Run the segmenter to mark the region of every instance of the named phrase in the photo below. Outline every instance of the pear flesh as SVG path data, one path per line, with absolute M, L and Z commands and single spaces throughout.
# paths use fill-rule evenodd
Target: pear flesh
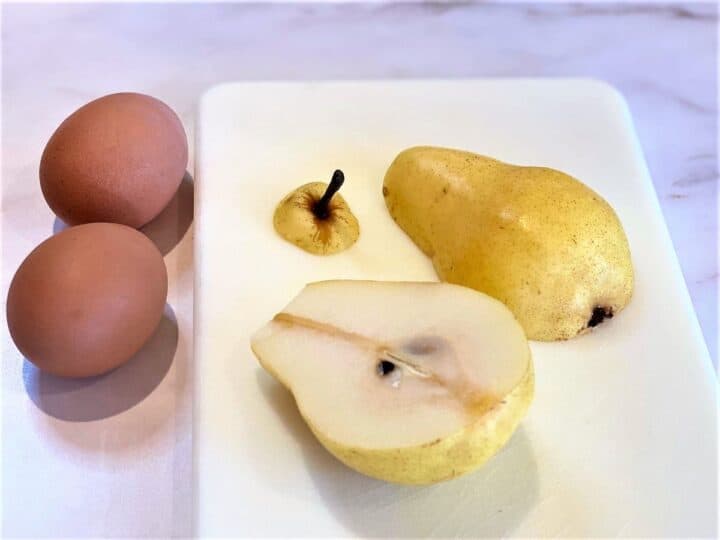
M 432 261 L 441 280 L 473 288 L 490 295 L 506 304 L 521 323 L 529 339 L 546 341 L 568 339 L 585 332 L 617 314 L 630 300 L 633 289 L 633 270 L 627 238 L 616 213 L 602 197 L 571 176 L 550 168 L 517 166 L 465 151 L 433 147 L 414 147 L 400 153 L 389 167 L 384 180 L 383 193 L 388 210 L 397 223 Z
M 448 479 L 478 468 L 508 441 L 527 409 L 533 396 L 534 381 L 530 351 L 522 329 L 509 310 L 498 301 L 468 288 L 441 283 L 350 281 L 327 281 L 307 285 L 299 295 L 252 338 L 251 346 L 261 365 L 292 392 L 302 417 L 325 448 L 348 466 L 364 474 L 387 481 L 408 484 L 426 484 Z

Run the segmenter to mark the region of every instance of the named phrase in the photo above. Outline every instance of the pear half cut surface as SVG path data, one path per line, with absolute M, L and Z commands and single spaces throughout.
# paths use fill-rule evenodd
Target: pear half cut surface
M 402 151 L 390 166 L 384 179 L 383 193 L 388 210 L 395 221 L 432 261 L 440 279 L 473 288 L 493 296 L 508 306 L 521 323 L 529 339 L 547 341 L 568 339 L 586 332 L 615 315 L 627 305 L 632 295 L 634 277 L 629 245 L 621 223 L 612 207 L 598 194 L 575 178 L 552 168 L 513 165 L 466 151 L 434 147 L 415 147 Z
M 523 330 L 510 311 L 500 302 L 478 291 L 447 283 L 356 281 L 325 281 L 310 284 L 251 339 L 251 348 L 263 367 L 291 391 L 302 416 L 322 445 L 343 463 L 361 473 L 387 481 L 408 484 L 426 484 L 446 480 L 480 467 L 507 442 L 527 410 L 533 396 L 534 378 L 530 351 Z

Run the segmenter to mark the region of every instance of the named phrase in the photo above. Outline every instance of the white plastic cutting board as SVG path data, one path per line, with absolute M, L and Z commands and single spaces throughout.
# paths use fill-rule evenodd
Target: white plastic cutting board
M 301 537 L 662 536 L 714 535 L 716 527 L 716 386 L 711 366 L 623 98 L 607 84 L 588 80 L 476 80 L 442 81 L 223 84 L 205 93 L 200 106 L 197 148 L 195 240 L 195 520 L 197 536 Z M 248 346 L 251 333 L 281 309 L 308 281 L 337 278 L 436 280 L 431 264 L 388 216 L 381 193 L 383 173 L 400 149 L 419 144 L 464 148 L 511 162 L 556 167 L 583 180 L 612 203 L 627 230 L 636 271 L 636 290 L 629 308 L 590 335 L 562 343 L 532 343 L 537 379 L 536 398 L 525 421 L 506 447 L 479 472 L 446 483 L 422 488 L 390 485 L 361 476 L 336 461 L 315 440 L 297 413 L 291 396 L 259 368 Z M 342 168 L 347 178 L 343 193 L 362 224 L 359 242 L 345 254 L 325 258 L 309 255 L 278 238 L 272 227 L 273 209 L 282 196 L 303 182 L 328 179 L 335 168 Z M 378 305 L 378 316 L 391 314 L 393 305 Z

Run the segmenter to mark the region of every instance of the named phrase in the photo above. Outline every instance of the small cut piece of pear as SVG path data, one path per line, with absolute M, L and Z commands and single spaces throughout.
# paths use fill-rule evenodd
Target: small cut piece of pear
M 275 230 L 287 241 L 310 253 L 320 255 L 329 255 L 346 250 L 356 242 L 360 233 L 359 223 L 344 198 L 337 191 L 345 180 L 342 171 L 336 170 L 330 183 L 312 182 L 301 186 L 284 197 L 276 208 L 273 219 Z

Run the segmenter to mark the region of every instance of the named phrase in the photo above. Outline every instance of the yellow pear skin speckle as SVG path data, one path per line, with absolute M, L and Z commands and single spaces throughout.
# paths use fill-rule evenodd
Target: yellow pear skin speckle
M 632 295 L 634 277 L 628 241 L 616 213 L 603 198 L 578 180 L 560 171 L 543 167 L 517 166 L 465 151 L 434 147 L 414 147 L 401 152 L 389 167 L 384 180 L 383 193 L 390 215 L 431 260 L 441 280 L 467 286 L 489 294 L 507 305 L 521 323 L 529 339 L 545 341 L 569 339 L 614 316 L 628 304 Z

